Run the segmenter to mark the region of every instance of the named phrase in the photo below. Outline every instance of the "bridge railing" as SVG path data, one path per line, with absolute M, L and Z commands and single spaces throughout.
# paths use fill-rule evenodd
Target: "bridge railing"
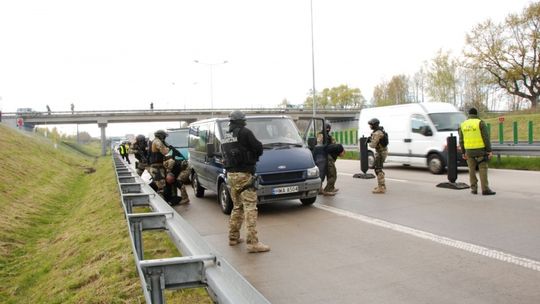
M 165 303 L 164 290 L 173 289 L 199 287 L 207 287 L 209 294 L 216 303 L 269 303 L 267 299 L 261 294 L 222 257 L 204 241 L 204 239 L 139 176 L 132 167 L 126 164 L 117 153 L 113 153 L 113 161 L 117 178 L 119 190 L 131 241 L 136 266 L 141 282 L 146 303 L 158 304 Z M 144 258 L 143 241 L 142 233 L 146 230 L 159 230 L 166 231 L 182 256 L 149 260 Z M 133 207 L 148 207 L 153 211 L 146 213 L 133 213 Z

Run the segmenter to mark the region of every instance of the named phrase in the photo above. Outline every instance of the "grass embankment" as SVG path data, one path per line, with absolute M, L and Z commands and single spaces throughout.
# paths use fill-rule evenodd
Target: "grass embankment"
M 144 302 L 139 279 L 135 267 L 129 238 L 110 157 L 89 157 L 61 144 L 55 149 L 50 141 L 6 128 L 0 124 L 0 161 L 2 169 L 0 173 L 0 248 L 0 303 L 135 303 Z M 193 303 L 210 302 L 202 289 L 176 292 L 166 300 L 170 303 Z M 163 243 L 164 236 L 144 236 L 148 247 Z M 164 248 L 156 249 L 163 257 L 176 250 L 168 243 Z M 153 256 L 150 250 L 146 255 Z
M 499 117 L 504 117 L 503 128 L 503 142 L 513 142 L 514 138 L 514 132 L 513 128 L 514 122 L 517 122 L 517 136 L 519 141 L 529 141 L 529 122 L 532 122 L 532 138 L 534 142 L 540 141 L 540 113 L 535 113 L 517 112 L 515 113 L 508 113 L 503 115 L 489 116 L 484 117 L 480 116 L 485 122 L 490 124 L 491 128 L 490 136 L 492 143 L 499 143 L 500 138 L 499 131 Z

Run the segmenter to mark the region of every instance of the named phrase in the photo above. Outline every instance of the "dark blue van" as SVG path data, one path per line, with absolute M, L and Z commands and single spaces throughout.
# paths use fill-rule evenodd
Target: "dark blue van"
M 305 206 L 315 203 L 321 183 L 319 175 L 319 169 L 315 164 L 312 153 L 304 143 L 293 120 L 287 116 L 246 116 L 247 126 L 263 145 L 264 151 L 256 166 L 256 172 L 258 187 L 257 191 L 259 204 L 282 200 L 299 199 Z M 203 197 L 206 189 L 218 193 L 218 200 L 224 213 L 230 214 L 233 206 L 229 193 L 226 177 L 226 171 L 223 167 L 223 159 L 221 141 L 229 127 L 229 120 L 225 118 L 213 118 L 192 123 L 189 127 L 189 162 L 192 169 L 192 183 L 196 197 Z

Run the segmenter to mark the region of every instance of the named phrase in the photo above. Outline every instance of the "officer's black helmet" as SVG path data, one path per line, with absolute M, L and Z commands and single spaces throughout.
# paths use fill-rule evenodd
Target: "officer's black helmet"
M 158 130 L 154 133 L 155 137 L 157 137 L 161 139 L 163 139 L 169 135 L 163 130 L 161 129 L 159 130 Z
M 144 142 L 145 140 L 145 136 L 141 134 L 140 134 L 136 136 L 136 141 L 139 142 Z
M 331 128 L 331 124 L 328 122 L 325 123 L 325 128 L 326 130 L 330 130 Z
M 368 124 L 372 126 L 378 127 L 380 123 L 380 121 L 376 118 L 372 118 L 372 119 L 368 121 Z
M 245 114 L 242 112 L 238 110 L 234 110 L 236 111 L 232 111 L 229 115 L 229 119 L 232 121 L 236 121 L 240 120 L 241 121 L 245 121 L 246 119 Z

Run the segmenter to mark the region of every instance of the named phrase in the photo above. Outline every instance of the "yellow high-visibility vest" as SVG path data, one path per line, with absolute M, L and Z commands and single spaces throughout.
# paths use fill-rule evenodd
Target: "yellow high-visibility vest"
M 464 147 L 466 150 L 473 149 L 480 149 L 485 147 L 480 128 L 480 119 L 474 118 L 470 118 L 472 119 L 468 119 L 461 124 L 461 130 L 463 135 Z

